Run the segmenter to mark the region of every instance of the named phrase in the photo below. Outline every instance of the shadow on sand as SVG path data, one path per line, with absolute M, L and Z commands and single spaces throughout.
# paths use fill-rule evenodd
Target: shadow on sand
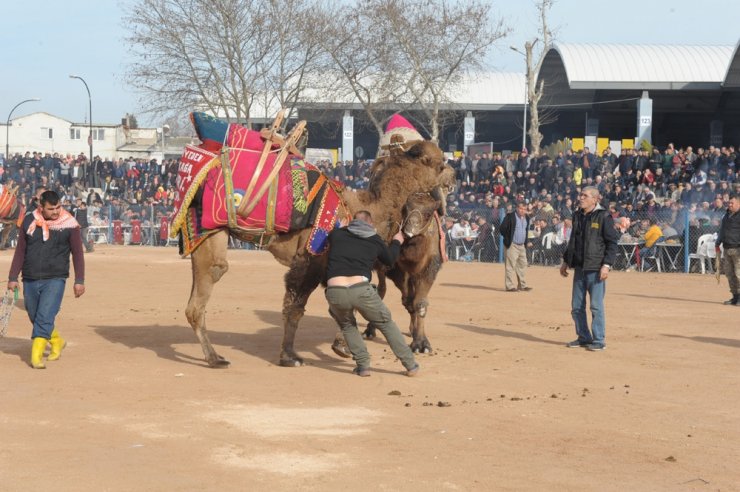
M 440 286 L 460 288 L 471 289 L 483 290 L 494 291 L 505 292 L 507 291 L 503 288 L 492 287 L 481 285 L 461 284 L 457 283 L 439 283 Z
M 95 332 L 110 342 L 122 345 L 131 349 L 142 348 L 152 351 L 160 358 L 186 364 L 208 367 L 203 357 L 195 357 L 180 352 L 176 347 L 180 345 L 199 344 L 194 332 L 187 324 L 179 325 L 151 325 L 137 326 L 121 325 L 93 326 Z M 256 309 L 255 313 L 262 322 L 271 325 L 260 329 L 255 333 L 246 333 L 208 330 L 207 334 L 217 352 L 221 353 L 224 347 L 229 347 L 278 366 L 280 349 L 283 333 L 281 312 Z M 343 359 L 333 354 L 328 347 L 333 341 L 337 330 L 336 324 L 328 315 L 324 317 L 304 315 L 297 332 L 295 347 L 306 363 L 328 370 L 344 373 L 349 372 L 354 365 L 351 359 Z M 211 325 L 219 323 L 211 321 Z M 378 372 L 385 371 L 373 369 Z
M 721 345 L 736 348 L 740 348 L 740 340 L 736 339 L 720 338 L 716 337 L 698 336 L 687 336 L 671 334 L 662 334 L 662 336 L 673 338 L 677 338 L 690 340 L 703 343 L 707 343 Z
M 500 329 L 501 328 L 493 328 L 470 325 L 448 323 L 447 326 L 461 329 L 479 334 L 503 337 L 514 338 L 530 342 L 534 342 L 560 346 L 565 344 L 561 342 L 540 338 L 527 333 Z

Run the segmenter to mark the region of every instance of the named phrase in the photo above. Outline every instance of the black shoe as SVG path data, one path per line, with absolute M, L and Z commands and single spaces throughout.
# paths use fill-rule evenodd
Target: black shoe
M 604 344 L 596 343 L 592 343 L 588 345 L 587 345 L 586 349 L 590 351 L 602 351 L 606 348 Z
M 579 340 L 573 340 L 575 341 L 568 342 L 566 345 L 567 348 L 586 348 L 586 347 L 591 344 L 587 342 L 583 342 Z

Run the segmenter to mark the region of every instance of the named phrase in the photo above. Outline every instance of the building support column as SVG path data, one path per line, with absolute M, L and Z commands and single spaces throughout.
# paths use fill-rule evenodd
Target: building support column
M 710 135 L 709 144 L 720 148 L 723 144 L 723 134 L 724 126 L 722 120 L 715 119 L 710 122 Z
M 353 162 L 354 152 L 353 127 L 353 118 L 350 114 L 350 110 L 345 110 L 342 122 L 342 153 L 341 157 L 342 161 L 348 161 Z
M 468 111 L 464 119 L 464 143 L 463 148 L 467 156 L 468 153 L 468 146 L 475 143 L 475 119 L 472 114 L 472 112 Z
M 637 134 L 635 144 L 635 148 L 639 149 L 643 140 L 652 145 L 653 108 L 653 101 L 649 98 L 648 91 L 643 91 L 642 96 L 638 101 L 637 106 Z

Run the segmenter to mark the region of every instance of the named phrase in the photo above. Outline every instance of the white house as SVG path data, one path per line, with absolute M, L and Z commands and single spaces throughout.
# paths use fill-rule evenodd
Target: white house
M 9 154 L 33 152 L 68 154 L 76 155 L 89 153 L 88 137 L 90 129 L 88 124 L 71 122 L 45 112 L 36 112 L 31 114 L 13 119 L 10 124 L 0 123 L 0 154 L 5 154 L 7 144 Z M 161 128 L 148 128 L 130 129 L 121 124 L 101 124 L 93 123 L 92 128 L 93 154 L 105 159 L 129 158 L 147 158 L 178 157 L 182 151 L 182 143 L 164 139 Z

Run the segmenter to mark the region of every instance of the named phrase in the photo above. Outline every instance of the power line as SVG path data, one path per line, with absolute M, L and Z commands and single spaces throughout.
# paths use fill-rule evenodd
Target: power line
M 552 105 L 538 105 L 539 108 L 556 108 L 563 107 L 582 106 L 586 105 L 588 106 L 602 104 L 607 104 L 623 102 L 635 101 L 640 99 L 639 97 L 615 100 L 600 101 L 579 103 L 556 104 Z

